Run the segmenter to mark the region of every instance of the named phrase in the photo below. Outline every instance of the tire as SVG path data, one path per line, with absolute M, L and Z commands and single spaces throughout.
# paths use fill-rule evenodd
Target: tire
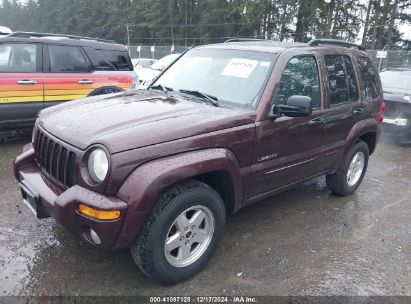
M 131 246 L 131 254 L 137 266 L 148 276 L 165 285 L 175 284 L 188 279 L 201 271 L 206 265 L 215 251 L 223 234 L 226 220 L 226 214 L 224 202 L 216 191 L 207 185 L 197 181 L 191 180 L 172 187 L 163 194 L 151 211 L 145 222 L 139 236 Z M 190 222 L 196 214 L 205 215 L 204 220 L 196 227 Z M 166 240 L 170 241 L 170 249 L 178 242 L 180 247 L 172 250 L 166 250 Z M 184 220 L 176 221 L 183 218 L 188 219 L 188 230 L 184 230 L 186 226 Z M 196 239 L 208 235 L 201 243 L 197 243 Z M 185 254 L 191 257 L 187 259 L 181 258 Z
M 342 196 L 346 196 L 352 194 L 358 188 L 361 183 L 366 171 L 368 165 L 369 153 L 369 149 L 367 144 L 363 141 L 359 141 L 354 145 L 353 145 L 344 158 L 340 166 L 335 173 L 326 176 L 326 183 L 329 189 L 335 194 Z M 350 172 L 354 172 L 348 177 L 349 172 L 351 163 L 357 155 L 361 159 L 363 156 L 363 162 L 360 166 L 361 161 L 357 161 L 357 166 L 351 169 L 355 169 L 350 171 Z M 360 172 L 356 169 L 362 167 L 362 171 Z

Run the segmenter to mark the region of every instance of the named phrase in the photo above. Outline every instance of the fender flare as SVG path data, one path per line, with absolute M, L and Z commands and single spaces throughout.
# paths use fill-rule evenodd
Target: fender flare
M 166 188 L 175 183 L 203 174 L 216 171 L 225 171 L 231 178 L 234 191 L 234 208 L 240 206 L 243 198 L 243 186 L 240 167 L 237 159 L 233 152 L 227 149 L 221 148 L 215 148 L 184 153 L 157 159 L 144 164 L 135 169 L 129 176 L 117 192 L 117 196 L 123 200 L 128 204 L 126 217 L 119 237 L 114 248 L 128 247 L 137 236 L 149 212 L 157 201 L 160 195 Z
M 352 127 L 350 131 L 346 137 L 346 143 L 344 152 L 342 160 L 348 152 L 351 147 L 355 144 L 360 137 L 367 133 L 371 133 L 371 132 L 376 134 L 376 140 L 375 144 L 376 144 L 379 137 L 381 131 L 379 122 L 376 119 L 372 118 L 367 118 L 369 119 L 362 120 L 358 122 Z
M 99 88 L 98 88 L 94 90 L 87 95 L 87 97 L 95 96 L 105 94 L 111 93 L 115 93 L 120 92 L 125 90 L 121 88 L 116 86 L 104 86 Z

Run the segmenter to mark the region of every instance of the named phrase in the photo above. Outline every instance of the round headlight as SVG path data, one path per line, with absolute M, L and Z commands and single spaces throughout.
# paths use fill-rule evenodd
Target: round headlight
M 95 149 L 90 155 L 88 159 L 88 170 L 91 177 L 94 181 L 99 183 L 103 181 L 106 177 L 108 170 L 108 159 L 106 153 L 101 149 Z

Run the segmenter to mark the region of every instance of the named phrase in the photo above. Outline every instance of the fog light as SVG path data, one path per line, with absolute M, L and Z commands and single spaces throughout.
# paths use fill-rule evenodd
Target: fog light
M 90 228 L 90 235 L 92 240 L 96 245 L 100 245 L 101 243 L 101 241 L 98 235 L 94 230 Z
M 103 210 L 98 210 L 87 206 L 82 204 L 78 204 L 78 212 L 82 214 L 91 218 L 93 218 L 101 220 L 114 220 L 119 218 L 120 216 L 120 211 L 118 210 L 111 210 L 107 211 Z

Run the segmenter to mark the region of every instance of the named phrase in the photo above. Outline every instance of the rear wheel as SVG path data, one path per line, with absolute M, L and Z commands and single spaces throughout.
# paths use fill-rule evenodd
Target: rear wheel
M 369 149 L 367 144 L 363 141 L 359 141 L 352 147 L 346 155 L 340 166 L 335 173 L 326 176 L 326 182 L 329 189 L 335 194 L 343 196 L 352 194 L 358 187 L 361 183 L 366 171 L 368 163 L 369 153 Z
M 173 187 L 164 193 L 148 217 L 140 235 L 131 247 L 131 253 L 134 260 L 140 269 L 150 277 L 164 284 L 174 284 L 187 279 L 196 274 L 204 268 L 216 249 L 222 236 L 226 219 L 224 203 L 218 193 L 207 185 L 197 181 L 190 181 Z

